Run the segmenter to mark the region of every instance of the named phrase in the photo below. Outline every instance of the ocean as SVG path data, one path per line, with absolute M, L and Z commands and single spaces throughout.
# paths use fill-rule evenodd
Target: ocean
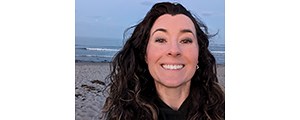
M 123 40 L 121 39 L 102 38 L 84 37 L 75 37 L 75 62 L 110 62 L 116 53 L 121 49 L 123 44 Z M 225 64 L 225 45 L 223 44 L 210 44 L 209 49 L 216 59 L 217 63 L 218 64 Z

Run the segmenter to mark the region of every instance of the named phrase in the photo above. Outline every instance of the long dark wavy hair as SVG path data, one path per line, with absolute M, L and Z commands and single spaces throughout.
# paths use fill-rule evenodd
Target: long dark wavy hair
M 108 95 L 105 103 L 103 107 L 102 116 L 104 119 L 113 120 L 136 120 L 140 119 L 147 120 L 158 120 L 158 109 L 153 100 L 158 96 L 155 88 L 154 81 L 149 72 L 147 65 L 145 61 L 146 49 L 150 35 L 150 31 L 156 19 L 162 15 L 167 14 L 175 15 L 179 14 L 183 14 L 189 17 L 194 24 L 196 31 L 199 48 L 199 53 L 198 62 L 199 67 L 191 80 L 190 94 L 191 98 L 190 106 L 192 106 L 188 115 L 188 119 L 197 120 L 201 119 L 204 120 L 221 120 L 225 118 L 225 97 L 224 92 L 218 83 L 216 68 L 216 61 L 214 57 L 208 49 L 210 35 L 208 33 L 207 27 L 198 19 L 191 14 L 188 10 L 184 8 L 181 4 L 177 3 L 162 2 L 155 4 L 140 23 L 132 27 L 134 30 L 130 37 L 127 40 L 123 48 L 117 53 L 112 62 L 111 71 L 110 75 L 105 79 L 110 81 Z

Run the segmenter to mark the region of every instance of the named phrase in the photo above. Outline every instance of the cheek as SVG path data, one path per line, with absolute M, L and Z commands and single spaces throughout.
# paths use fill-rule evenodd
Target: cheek
M 194 49 L 194 50 L 195 51 L 190 53 L 194 55 L 191 56 L 193 56 L 195 61 L 196 61 L 196 64 L 198 64 L 199 51 L 199 47 L 198 44 L 197 44 Z
M 155 60 L 156 62 L 159 56 L 160 52 L 158 49 L 160 49 L 156 46 L 150 43 L 148 43 L 146 50 L 146 54 L 145 59 L 147 64 L 150 64 L 155 62 Z
M 198 54 L 190 54 L 189 59 L 190 63 L 194 66 L 198 64 L 199 60 L 198 62 Z
M 198 62 L 199 51 L 197 47 L 193 48 L 189 48 L 184 50 L 184 53 L 187 58 L 187 60 L 188 58 L 190 62 L 191 61 L 193 63 L 197 64 Z
M 153 63 L 155 61 L 156 57 L 156 53 L 155 49 L 152 48 L 154 47 L 148 46 L 147 45 L 146 56 L 146 63 L 149 64 Z
M 195 61 L 197 61 L 198 64 L 199 51 L 197 49 L 194 53 L 193 51 L 193 55 L 192 55 Z

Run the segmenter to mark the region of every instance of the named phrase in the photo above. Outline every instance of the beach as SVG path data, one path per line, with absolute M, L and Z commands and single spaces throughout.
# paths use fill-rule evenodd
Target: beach
M 81 62 L 77 62 L 79 63 L 75 63 L 75 119 L 78 120 L 99 120 L 100 118 L 101 113 L 101 109 L 105 100 L 105 95 L 104 89 L 107 84 L 104 80 L 107 75 L 108 75 L 110 70 L 109 65 L 109 63 L 101 63 Z M 219 80 L 221 86 L 225 89 L 225 65 L 217 65 L 217 71 L 218 75 L 217 76 Z

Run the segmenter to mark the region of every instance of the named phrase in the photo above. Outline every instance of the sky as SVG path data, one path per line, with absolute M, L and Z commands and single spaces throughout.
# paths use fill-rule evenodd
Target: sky
M 75 36 L 80 37 L 93 37 L 102 38 L 123 39 L 123 34 L 126 29 L 136 24 L 143 19 L 143 18 L 155 3 L 165 1 L 165 0 L 115 0 L 75 0 Z M 211 43 L 221 44 L 225 44 L 225 7 L 224 0 L 168 0 L 171 2 L 176 2 L 180 3 L 193 13 L 197 15 L 200 20 L 204 22 L 208 26 L 209 32 L 214 33 L 219 32 L 216 36 L 211 39 Z

